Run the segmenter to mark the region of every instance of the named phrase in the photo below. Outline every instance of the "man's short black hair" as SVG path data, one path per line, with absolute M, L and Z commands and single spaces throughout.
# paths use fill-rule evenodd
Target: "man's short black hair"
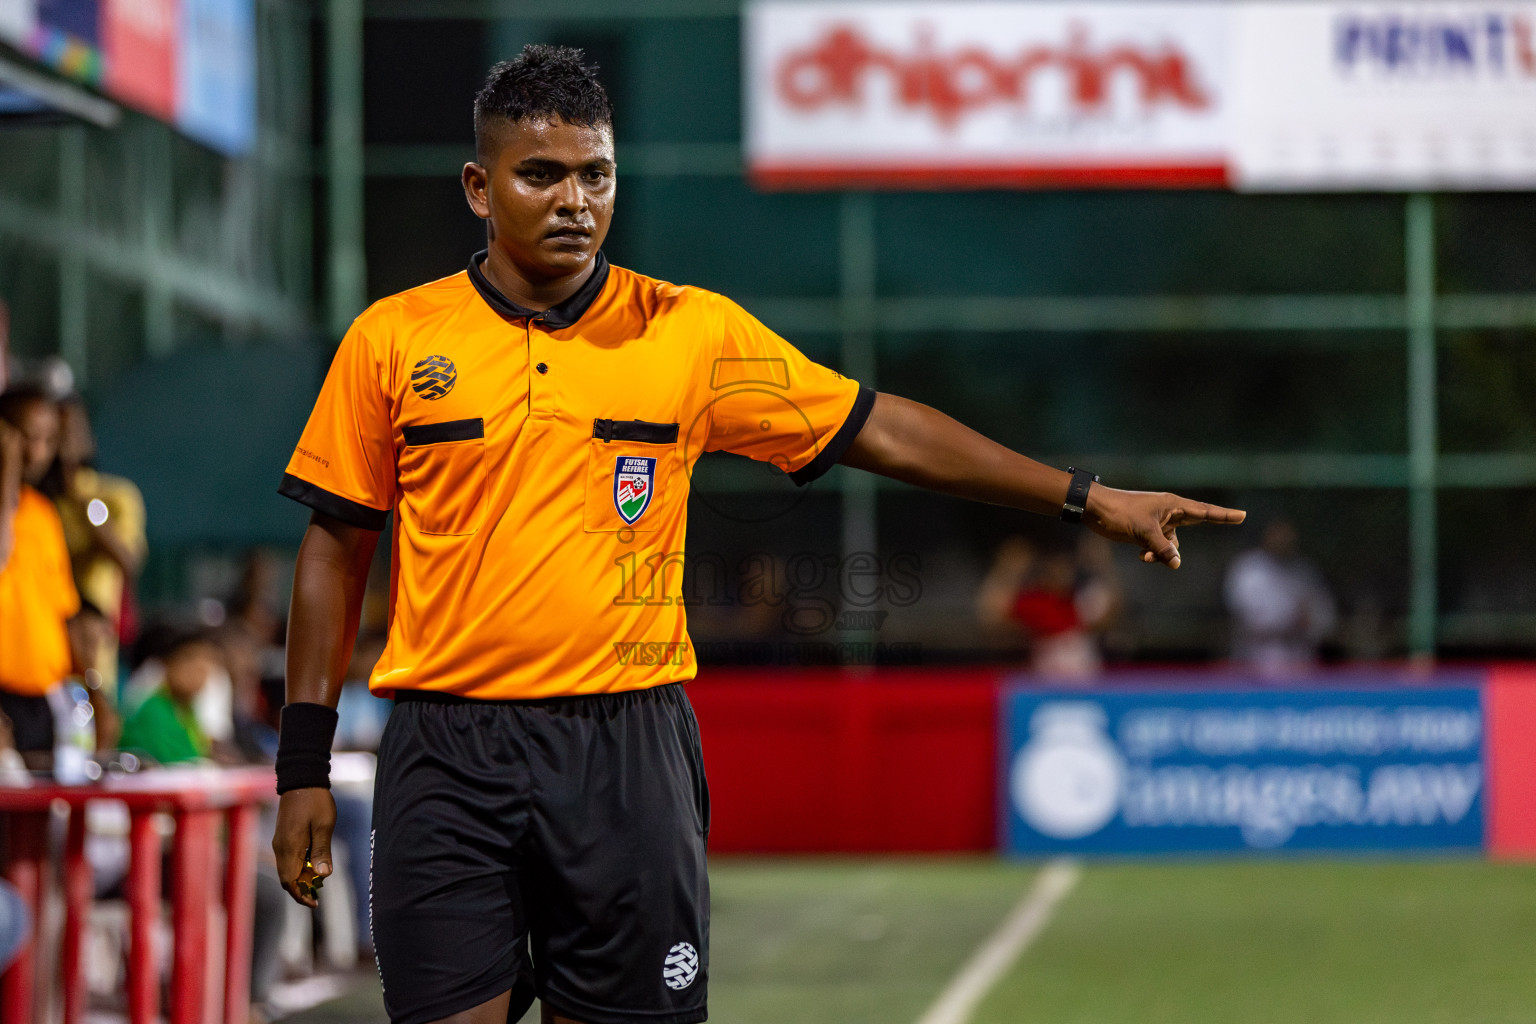
M 492 136 L 497 122 L 515 123 L 526 118 L 549 119 L 558 118 L 574 125 L 597 127 L 612 125 L 613 114 L 611 102 L 597 75 L 597 66 L 586 63 L 585 52 L 577 48 L 544 44 L 527 44 L 516 58 L 493 65 L 475 100 L 474 121 L 478 153 L 483 157 L 494 151 Z

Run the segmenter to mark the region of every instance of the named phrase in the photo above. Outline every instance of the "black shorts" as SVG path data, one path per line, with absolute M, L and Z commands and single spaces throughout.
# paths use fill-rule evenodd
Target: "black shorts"
M 15 749 L 21 753 L 44 751 L 52 753 L 55 743 L 55 719 L 51 703 L 46 696 L 29 696 L 0 691 L 0 710 L 10 719 Z
M 681 683 L 641 691 L 532 701 L 488 702 L 401 692 L 381 742 L 375 795 L 371 899 L 373 939 L 387 1012 L 393 1024 L 424 1024 L 476 1006 L 505 991 L 513 992 L 509 1020 L 517 1020 L 536 996 L 564 1015 L 592 1024 L 690 1024 L 706 1020 L 709 896 L 705 853 L 709 808 L 696 722 Z

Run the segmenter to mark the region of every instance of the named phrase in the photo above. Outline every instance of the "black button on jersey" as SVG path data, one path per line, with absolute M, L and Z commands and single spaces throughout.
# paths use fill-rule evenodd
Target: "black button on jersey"
M 546 363 L 541 362 L 536 365 L 535 369 L 541 374 L 546 374 L 548 371 L 548 367 Z

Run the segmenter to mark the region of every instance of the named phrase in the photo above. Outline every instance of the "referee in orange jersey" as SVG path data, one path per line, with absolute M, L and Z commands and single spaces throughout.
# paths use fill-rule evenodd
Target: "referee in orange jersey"
M 494 68 L 474 103 L 477 157 L 461 174 L 468 203 L 487 224 L 488 246 L 460 273 L 375 302 L 347 331 L 280 489 L 314 510 L 295 568 L 277 776 L 281 800 L 273 845 L 284 884 L 298 901 L 314 905 L 313 880 L 328 875 L 335 808 L 328 790 L 329 748 L 370 562 L 389 513 L 394 511 L 389 642 L 371 677 L 372 691 L 398 701 L 379 750 L 371 892 L 374 940 L 387 1010 L 395 1024 L 504 1024 L 540 998 L 544 1022 L 680 1024 L 706 1020 L 709 902 L 705 855 L 710 810 L 695 721 L 681 684 L 695 675 L 677 573 L 665 570 L 683 549 L 690 468 L 703 451 L 726 450 L 776 464 L 801 485 L 841 463 L 950 494 L 1074 520 L 1176 569 L 1179 525 L 1241 522 L 1243 513 L 1159 493 L 1119 491 L 1013 453 L 930 408 L 862 386 L 809 360 L 725 297 L 610 266 L 601 250 L 617 196 L 611 104 L 580 50 L 535 45 Z M 655 578 L 636 586 L 623 567 L 654 567 Z

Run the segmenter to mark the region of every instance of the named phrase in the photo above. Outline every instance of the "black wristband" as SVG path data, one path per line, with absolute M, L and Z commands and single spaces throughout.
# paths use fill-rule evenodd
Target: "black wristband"
M 1086 507 L 1087 495 L 1092 484 L 1099 481 L 1099 477 L 1091 472 L 1073 467 L 1068 467 L 1067 471 L 1072 477 L 1067 496 L 1060 516 L 1061 520 L 1071 523 L 1080 523 Z
M 308 788 L 329 788 L 330 752 L 338 720 L 337 711 L 325 705 L 311 702 L 288 703 L 281 709 L 279 739 L 275 768 L 277 793 L 281 794 L 293 789 Z

